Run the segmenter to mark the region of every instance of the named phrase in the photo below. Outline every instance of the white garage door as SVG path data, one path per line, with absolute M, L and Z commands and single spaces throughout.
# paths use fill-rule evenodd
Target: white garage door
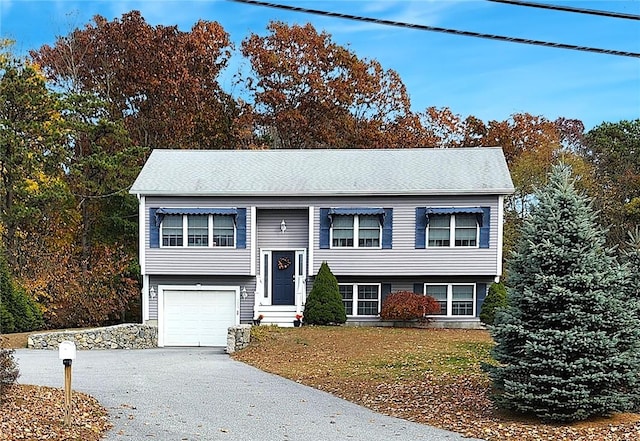
M 179 290 L 164 290 L 163 326 L 164 346 L 226 346 L 227 328 L 236 324 L 236 292 L 232 290 Z

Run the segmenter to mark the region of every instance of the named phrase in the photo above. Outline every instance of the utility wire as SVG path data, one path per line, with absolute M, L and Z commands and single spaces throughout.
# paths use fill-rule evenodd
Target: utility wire
M 611 55 L 640 58 L 640 53 L 589 47 L 527 39 L 515 37 L 510 37 L 444 28 L 374 18 L 305 8 L 272 3 L 258 0 L 228 0 L 235 2 L 262 6 L 298 12 L 341 18 L 374 23 L 384 25 L 436 32 L 473 37 L 509 42 L 565 49 Z
M 532 2 L 517 0 L 489 0 L 487 1 L 518 6 L 523 6 L 560 11 L 578 13 L 608 17 L 635 20 L 640 20 L 640 15 L 623 13 L 608 11 L 590 9 L 578 8 L 573 7 Z

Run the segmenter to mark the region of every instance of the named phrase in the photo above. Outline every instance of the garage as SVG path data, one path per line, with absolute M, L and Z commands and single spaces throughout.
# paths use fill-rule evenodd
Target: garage
M 160 288 L 158 297 L 159 303 L 158 317 L 159 333 L 159 346 L 226 346 L 227 331 L 229 327 L 237 324 L 237 306 L 238 289 L 226 287 L 167 287 Z

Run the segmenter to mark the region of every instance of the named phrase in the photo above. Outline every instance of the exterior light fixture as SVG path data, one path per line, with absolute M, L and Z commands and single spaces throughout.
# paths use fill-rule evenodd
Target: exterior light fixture
M 280 229 L 282 233 L 286 233 L 285 232 L 287 228 L 286 224 L 284 219 L 283 219 L 280 224 Z
M 244 285 L 241 289 L 241 295 L 243 299 L 246 299 L 248 294 L 245 286 Z
M 149 297 L 152 299 L 156 298 L 156 292 L 153 286 L 149 289 Z

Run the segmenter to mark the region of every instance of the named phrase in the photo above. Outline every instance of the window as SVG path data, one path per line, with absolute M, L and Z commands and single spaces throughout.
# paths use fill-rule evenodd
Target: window
M 381 229 L 379 217 L 375 216 L 361 215 L 358 218 L 359 229 L 358 227 L 358 247 L 372 247 L 376 248 L 380 247 L 380 235 Z
M 382 227 L 380 221 L 380 217 L 376 215 L 334 215 L 331 228 L 332 240 L 332 247 L 338 248 L 343 247 L 368 248 L 380 248 L 380 243 Z
M 427 285 L 425 290 L 426 294 L 434 298 L 440 305 L 440 310 L 439 315 L 447 315 L 447 292 L 448 290 L 447 285 Z
M 462 317 L 473 317 L 475 314 L 474 308 L 475 302 L 475 284 L 425 284 L 424 292 L 438 301 L 441 307 L 440 313 L 435 315 Z
M 452 216 L 448 215 L 431 216 L 428 228 L 428 245 L 431 247 L 446 247 L 450 246 L 450 225 Z
M 235 226 L 234 217 L 230 215 L 192 214 L 165 214 L 162 220 L 160 229 L 161 233 L 163 247 L 234 247 L 235 239 Z M 182 238 L 187 237 L 186 243 Z
M 378 316 L 380 309 L 380 294 L 381 290 L 379 284 L 355 284 L 340 284 L 339 287 L 346 313 L 349 316 Z
M 168 215 L 164 217 L 162 224 L 162 246 L 183 246 L 183 240 L 182 215 Z
M 217 215 L 213 215 L 213 245 L 223 247 L 234 247 L 234 220 L 231 216 Z
M 466 214 L 459 213 L 455 214 L 433 214 L 429 216 L 429 222 L 427 227 L 428 247 L 476 247 L 478 244 L 478 236 L 479 230 L 478 219 L 475 214 Z
M 463 214 L 455 215 L 455 246 L 458 247 L 462 246 L 473 247 L 477 245 L 477 237 L 478 227 L 477 218 L 475 215 Z
M 346 314 L 349 315 L 353 315 L 353 305 L 354 301 L 353 297 L 353 293 L 354 285 L 339 285 L 340 294 L 341 294 Z
M 188 231 L 188 246 L 208 246 L 208 217 L 200 215 L 187 215 Z
M 332 230 L 333 236 L 333 247 L 353 247 L 354 241 L 354 216 L 335 216 L 333 220 Z

